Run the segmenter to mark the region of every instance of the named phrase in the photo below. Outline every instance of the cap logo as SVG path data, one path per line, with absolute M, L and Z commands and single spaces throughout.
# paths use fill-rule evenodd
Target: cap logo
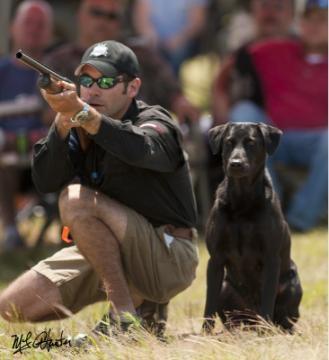
M 95 46 L 90 55 L 91 56 L 97 57 L 104 56 L 104 57 L 108 56 L 108 49 L 106 45 L 104 44 L 99 44 Z

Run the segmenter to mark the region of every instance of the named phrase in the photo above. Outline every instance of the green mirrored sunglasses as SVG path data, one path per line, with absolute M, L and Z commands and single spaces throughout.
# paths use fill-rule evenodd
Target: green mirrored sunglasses
M 79 76 L 78 80 L 78 84 L 84 87 L 89 88 L 95 83 L 97 84 L 99 88 L 104 89 L 108 89 L 112 88 L 117 84 L 124 81 L 124 79 L 122 76 L 116 77 L 110 77 L 104 76 L 100 77 L 97 79 L 95 79 L 90 76 L 86 74 L 83 74 Z

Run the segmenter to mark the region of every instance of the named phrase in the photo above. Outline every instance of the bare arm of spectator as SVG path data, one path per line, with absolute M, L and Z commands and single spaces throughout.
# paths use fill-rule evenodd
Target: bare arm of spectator
M 228 115 L 231 104 L 230 93 L 229 89 L 232 72 L 234 65 L 234 58 L 231 56 L 222 64 L 219 72 L 215 80 L 213 85 L 212 100 L 212 108 L 214 121 L 214 125 L 222 124 L 227 122 Z
M 164 45 L 167 48 L 171 50 L 176 50 L 181 46 L 194 38 L 200 34 L 205 24 L 206 14 L 206 6 L 204 5 L 195 4 L 189 9 L 187 25 L 184 29 L 173 37 L 167 40 Z
M 151 15 L 151 3 L 147 0 L 136 0 L 133 9 L 133 19 L 134 25 L 136 32 L 147 40 L 150 45 L 156 46 L 158 42 L 158 37 L 150 19 Z

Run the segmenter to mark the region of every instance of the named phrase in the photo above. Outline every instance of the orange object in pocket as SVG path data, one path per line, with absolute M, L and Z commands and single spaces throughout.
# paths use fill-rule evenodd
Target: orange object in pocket
M 61 239 L 65 242 L 69 244 L 73 242 L 74 241 L 70 238 L 69 233 L 70 235 L 70 231 L 69 227 L 65 226 L 64 225 L 62 232 Z

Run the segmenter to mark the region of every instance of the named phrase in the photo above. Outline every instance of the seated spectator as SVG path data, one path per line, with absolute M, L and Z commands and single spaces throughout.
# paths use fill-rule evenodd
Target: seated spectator
M 18 62 L 15 57 L 16 50 L 21 49 L 38 60 L 42 57 L 44 49 L 48 46 L 51 39 L 53 17 L 51 8 L 47 2 L 40 0 L 29 0 L 21 2 L 16 11 L 11 26 L 12 55 L 0 60 L 0 76 L 1 80 L 0 97 L 0 130 L 3 140 L 0 153 L 0 204 L 1 218 L 4 230 L 4 249 L 9 250 L 24 245 L 18 231 L 15 219 L 16 215 L 15 198 L 20 180 L 21 170 L 18 166 L 7 166 L 4 162 L 6 151 L 17 151 L 21 153 L 28 152 L 28 141 L 35 142 L 45 134 L 47 130 L 41 119 L 42 104 L 37 84 L 38 73 Z
M 230 20 L 227 31 L 227 50 L 231 52 L 235 51 L 249 42 L 260 40 L 275 36 L 287 36 L 288 34 L 293 35 L 295 30 L 293 19 L 295 11 L 296 1 L 292 0 L 285 1 L 279 0 L 251 0 L 249 5 L 234 14 Z
M 249 71 L 249 63 L 248 48 L 257 42 L 272 38 L 293 37 L 293 28 L 295 0 L 252 0 L 250 6 L 250 16 L 253 23 L 253 29 L 248 35 L 249 41 L 237 48 L 235 43 L 236 51 L 223 62 L 213 92 L 213 110 L 214 122 L 218 124 L 226 121 L 229 110 L 234 104 L 242 99 L 249 99 L 260 106 L 264 106 L 260 85 L 256 78 Z M 245 23 L 243 29 L 244 34 L 247 33 Z M 251 33 L 254 35 L 250 38 Z
M 285 164 L 289 166 L 300 166 L 308 168 L 308 175 L 305 181 L 296 192 L 288 206 L 286 214 L 288 222 L 292 228 L 298 231 L 306 231 L 317 225 L 327 206 L 328 180 L 328 132 L 327 128 L 328 114 L 328 31 L 327 27 L 328 15 L 328 1 L 307 1 L 300 25 L 300 39 L 279 39 L 256 44 L 248 48 L 250 73 L 258 79 L 263 94 L 265 111 L 248 98 L 234 105 L 228 117 L 229 121 L 261 121 L 270 123 L 282 129 L 283 135 L 278 149 L 269 163 L 269 168 L 275 186 L 280 195 L 280 184 L 274 167 L 278 164 Z
M 179 121 L 182 122 L 187 118 L 195 122 L 199 117 L 199 111 L 184 97 L 180 86 L 169 66 L 160 56 L 142 41 L 135 38 L 124 38 L 124 29 L 123 16 L 125 9 L 124 2 L 117 0 L 83 0 L 80 5 L 78 12 L 78 37 L 76 42 L 64 45 L 48 54 L 44 60 L 52 69 L 69 78 L 74 79 L 74 70 L 77 66 L 86 48 L 94 43 L 106 40 L 116 40 L 124 43 L 130 47 L 136 54 L 139 60 L 141 68 L 141 75 L 144 80 L 139 96 L 139 98 L 151 105 L 158 104 L 172 111 L 177 116 Z
M 160 50 L 163 55 L 171 64 L 175 74 L 178 74 L 180 66 L 183 61 L 194 54 L 197 46 L 197 38 L 200 36 L 205 24 L 207 0 L 182 0 L 178 1 L 156 0 L 137 0 L 135 5 L 134 14 L 134 21 L 136 32 L 141 35 Z

